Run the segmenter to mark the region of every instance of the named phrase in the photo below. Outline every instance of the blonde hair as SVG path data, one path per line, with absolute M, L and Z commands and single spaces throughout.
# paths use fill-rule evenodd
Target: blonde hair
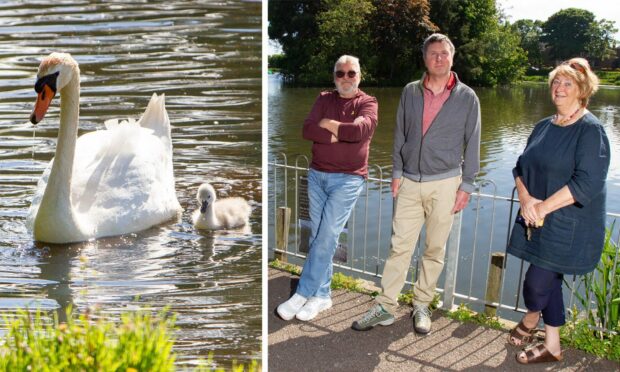
M 576 57 L 563 62 L 550 72 L 548 82 L 549 87 L 550 89 L 554 80 L 557 76 L 568 77 L 576 83 L 579 91 L 579 100 L 582 107 L 586 107 L 588 105 L 590 97 L 595 94 L 598 89 L 599 83 L 598 77 L 593 73 L 587 60 L 583 58 Z

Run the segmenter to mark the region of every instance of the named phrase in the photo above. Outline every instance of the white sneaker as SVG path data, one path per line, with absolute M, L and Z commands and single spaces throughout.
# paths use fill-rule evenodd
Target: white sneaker
M 285 320 L 291 320 L 300 310 L 308 300 L 308 299 L 296 293 L 291 297 L 291 298 L 278 306 L 277 308 L 277 312 L 280 317 Z
M 332 300 L 329 298 L 315 297 L 311 297 L 296 315 L 296 318 L 303 321 L 307 321 L 312 319 L 316 317 L 320 312 L 328 309 L 332 307 Z

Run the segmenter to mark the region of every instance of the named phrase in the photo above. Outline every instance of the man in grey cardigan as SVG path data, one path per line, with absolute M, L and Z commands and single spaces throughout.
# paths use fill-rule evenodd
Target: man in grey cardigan
M 454 214 L 465 208 L 474 189 L 474 179 L 479 170 L 480 124 L 480 107 L 478 98 L 473 90 L 458 80 L 457 75 L 451 71 L 455 47 L 446 35 L 433 34 L 423 42 L 423 56 L 427 71 L 420 80 L 408 84 L 403 90 L 398 108 L 393 151 L 392 195 L 396 200 L 394 213 L 390 255 L 385 264 L 381 283 L 382 291 L 376 300 L 377 304 L 366 313 L 363 318 L 353 323 L 352 329 L 363 331 L 371 329 L 377 325 L 391 325 L 394 321 L 394 314 L 398 305 L 397 298 L 404 285 L 413 252 L 422 227 L 426 223 L 426 237 L 425 248 L 414 289 L 413 315 L 415 331 L 424 335 L 430 331 L 431 323 L 429 305 L 433 299 L 437 281 L 443 269 L 446 243 L 452 226 Z

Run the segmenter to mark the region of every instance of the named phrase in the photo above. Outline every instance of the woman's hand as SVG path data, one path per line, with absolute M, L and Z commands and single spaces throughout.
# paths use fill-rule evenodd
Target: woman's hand
M 543 218 L 539 216 L 539 212 L 535 205 L 539 205 L 542 201 L 530 195 L 527 189 L 519 176 L 515 180 L 518 196 L 521 207 L 521 214 L 525 221 L 528 226 L 538 226 L 538 222 Z
M 539 223 L 544 217 L 539 214 L 540 209 L 539 206 L 543 201 L 529 195 L 527 195 L 522 199 L 520 195 L 519 199 L 521 204 L 521 214 L 528 226 L 538 227 Z

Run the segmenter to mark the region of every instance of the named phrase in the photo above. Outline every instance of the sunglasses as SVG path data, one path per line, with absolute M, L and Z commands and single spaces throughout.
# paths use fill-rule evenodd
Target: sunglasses
M 338 78 L 342 78 L 346 75 L 345 74 L 350 78 L 354 78 L 357 74 L 357 72 L 353 70 L 351 70 L 345 73 L 344 71 L 338 70 L 339 71 L 335 71 L 335 76 Z
M 573 63 L 565 62 L 562 64 L 567 65 L 573 69 L 585 75 L 586 74 L 586 70 L 585 67 L 578 63 L 572 62 Z

